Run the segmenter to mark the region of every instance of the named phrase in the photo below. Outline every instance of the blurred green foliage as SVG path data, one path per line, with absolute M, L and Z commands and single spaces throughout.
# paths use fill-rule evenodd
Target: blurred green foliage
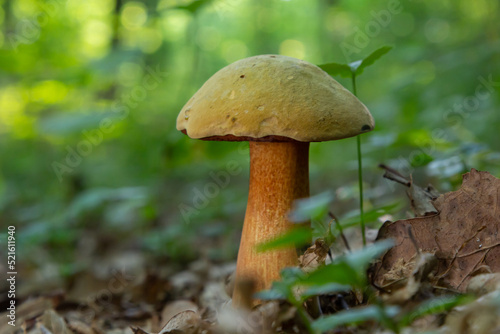
M 379 296 L 374 293 L 374 288 L 367 280 L 366 271 L 372 261 L 395 245 L 391 240 L 383 240 L 338 257 L 330 263 L 322 265 L 310 273 L 306 273 L 301 269 L 293 267 L 283 269 L 281 273 L 281 280 L 274 282 L 269 290 L 265 290 L 255 294 L 259 298 L 265 300 L 286 300 L 296 307 L 298 314 L 302 316 L 302 321 L 310 334 L 324 333 L 343 325 L 362 323 L 369 321 L 374 321 L 394 333 L 401 333 L 403 328 L 409 326 L 417 319 L 430 314 L 437 314 L 446 312 L 456 306 L 466 304 L 474 300 L 473 296 L 456 294 L 452 294 L 448 291 L 448 295 L 434 296 L 428 295 L 429 299 L 416 306 L 404 307 L 392 305 L 382 301 Z M 333 314 L 323 315 L 314 320 L 308 316 L 304 308 L 304 302 L 314 296 L 344 293 L 355 291 L 369 300 L 369 304 L 352 308 L 347 308 Z
M 98 0 L 80 1 L 68 0 L 0 0 L 0 219 L 2 226 L 15 225 L 18 229 L 19 251 L 25 267 L 38 267 L 48 263 L 59 264 L 65 273 L 77 272 L 89 264 L 78 255 L 104 253 L 111 247 L 137 248 L 159 260 L 188 259 L 202 256 L 221 261 L 235 258 L 248 190 L 248 151 L 245 144 L 193 141 L 174 129 L 177 114 L 189 97 L 218 69 L 241 58 L 259 54 L 274 53 L 297 57 L 316 64 L 347 63 L 363 58 L 382 45 L 393 45 L 393 50 L 364 72 L 357 84 L 358 94 L 376 118 L 376 129 L 363 137 L 366 210 L 387 206 L 402 196 L 404 190 L 382 179 L 377 163 L 383 162 L 424 183 L 431 181 L 444 192 L 458 187 L 462 173 L 473 167 L 500 176 L 499 106 L 500 70 L 499 2 L 483 0 L 414 1 L 210 0 L 153 0 L 148 1 Z M 318 194 L 330 189 L 335 195 L 330 209 L 339 217 L 356 208 L 357 191 L 355 138 L 336 142 L 314 143 L 311 148 L 311 194 Z M 215 180 L 209 174 L 225 170 L 229 160 L 238 164 L 242 170 L 213 196 L 204 189 Z M 350 80 L 339 76 L 338 81 L 350 89 Z M 392 210 L 394 218 L 404 217 L 404 210 Z M 183 215 L 179 205 L 193 208 Z M 39 252 L 39 259 L 27 255 Z

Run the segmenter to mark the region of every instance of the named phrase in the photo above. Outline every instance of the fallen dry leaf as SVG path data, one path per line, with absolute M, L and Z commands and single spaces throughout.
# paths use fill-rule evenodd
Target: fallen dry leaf
M 481 296 L 486 294 L 500 289 L 500 273 L 489 273 L 487 274 L 483 274 L 475 276 L 471 278 L 467 287 L 467 292 L 472 293 L 476 295 Z
M 166 324 L 168 322 L 175 316 L 180 313 L 185 311 L 189 311 L 198 312 L 198 306 L 194 303 L 192 301 L 186 300 L 179 300 L 170 303 L 166 305 L 162 311 L 161 316 L 162 322 Z
M 205 320 L 211 321 L 215 321 L 217 311 L 223 304 L 228 303 L 231 299 L 227 295 L 225 291 L 225 287 L 222 282 L 207 282 L 205 287 L 199 299 L 199 303 L 202 309 L 204 309 L 203 315 Z
M 418 253 L 415 258 L 412 258 L 410 262 L 405 263 L 401 260 L 397 262 L 395 266 L 384 276 L 383 281 L 386 284 L 380 288 L 390 293 L 383 295 L 384 300 L 392 304 L 406 304 L 419 292 L 423 292 L 420 294 L 424 294 L 425 289 L 429 284 L 430 279 L 429 275 L 433 274 L 437 265 L 437 260 L 434 254 L 426 253 Z
M 416 217 L 420 217 L 429 216 L 437 213 L 438 212 L 432 202 L 440 195 L 433 186 L 429 185 L 424 189 L 414 183 L 412 177 L 407 178 L 391 167 L 382 164 L 378 166 L 385 170 L 384 178 L 394 181 L 408 187 L 407 194 L 410 200 L 411 207 Z
M 58 313 L 51 309 L 46 311 L 41 317 L 37 318 L 37 322 L 36 326 L 38 327 L 43 334 L 44 329 L 49 333 L 66 334 L 70 334 L 72 333 L 68 328 L 66 323 L 63 317 L 61 317 Z
M 136 334 L 150 334 L 148 333 L 142 329 L 138 327 L 134 327 L 132 326 L 130 327 L 133 333 Z
M 500 219 L 500 179 L 496 178 L 487 172 L 482 172 L 472 169 L 470 173 L 464 174 L 462 187 L 458 190 L 441 195 L 432 203 L 440 213 L 432 216 L 409 219 L 386 223 L 380 230 L 378 239 L 394 238 L 396 246 L 387 252 L 379 263 L 375 265 L 373 280 L 377 286 L 383 285 L 383 278 L 401 259 L 405 262 L 409 262 L 417 253 L 416 246 L 421 251 L 435 254 L 438 260 L 438 266 L 434 284 L 464 292 L 468 282 L 473 274 L 482 266 L 488 266 L 492 272 L 500 271 L 500 237 L 499 233 Z
M 196 299 L 200 292 L 203 288 L 204 281 L 196 274 L 190 270 L 186 270 L 175 274 L 170 277 L 170 281 L 174 291 L 183 299 Z
M 76 319 L 70 319 L 72 318 L 68 319 L 67 320 L 67 326 L 71 331 L 73 333 L 89 334 L 93 334 L 95 333 L 94 328 L 90 325 L 80 320 Z
M 201 332 L 203 327 L 203 322 L 200 316 L 197 312 L 191 310 L 187 310 L 176 314 L 178 315 L 173 316 L 159 333 L 160 334 L 172 333 L 173 330 L 181 331 L 187 334 L 196 334 Z
M 431 203 L 439 196 L 435 196 L 434 192 L 434 188 L 430 185 L 425 189 L 424 189 L 417 185 L 412 180 L 409 189 L 407 190 L 407 194 L 410 199 L 411 208 L 417 217 L 431 216 L 437 213 L 435 206 Z
M 320 266 L 325 264 L 325 261 L 328 254 L 328 250 L 329 250 L 328 246 L 323 239 L 317 239 L 314 244 L 307 249 L 304 254 L 299 257 L 299 266 L 305 273 L 309 273 L 315 270 Z
M 16 309 L 16 316 L 15 321 L 18 326 L 24 323 L 23 322 L 32 320 L 37 317 L 43 314 L 45 311 L 50 310 L 55 306 L 54 302 L 51 298 L 45 297 L 39 297 L 37 298 L 29 299 L 20 304 Z M 7 322 L 11 320 L 6 316 L 10 313 L 8 311 L 0 314 L 0 333 L 5 334 L 10 334 L 14 333 L 17 329 L 17 327 L 10 326 Z
M 500 310 L 498 302 L 500 298 L 500 291 L 493 291 L 479 298 L 472 303 L 454 308 L 447 316 L 445 323 L 440 332 L 446 334 L 468 334 L 472 333 L 477 334 L 485 334 L 500 333 L 500 319 L 498 316 Z
M 275 300 L 258 305 L 253 310 L 241 309 L 236 309 L 229 305 L 223 306 L 217 314 L 218 326 L 223 333 L 236 334 L 246 333 L 251 334 L 265 334 L 276 333 L 277 330 L 281 330 L 282 325 L 296 315 L 295 308 L 291 308 L 286 304 L 281 304 Z

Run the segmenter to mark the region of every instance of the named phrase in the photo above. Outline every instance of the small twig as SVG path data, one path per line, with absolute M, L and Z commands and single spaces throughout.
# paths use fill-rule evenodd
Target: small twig
M 340 306 L 341 304 L 342 309 L 347 310 L 351 309 L 350 308 L 343 295 L 339 294 L 335 295 L 340 302 Z
M 332 221 L 334 221 L 342 239 L 347 249 L 350 253 L 351 249 L 347 240 L 343 232 L 343 229 L 339 221 L 334 214 L 330 211 L 329 210 L 328 214 L 332 220 L 331 222 L 330 220 L 329 227 Z
M 411 186 L 411 180 L 408 179 L 401 174 L 396 170 L 384 164 L 379 164 L 379 168 L 385 169 L 385 173 L 383 177 L 409 187 Z
M 327 252 L 327 253 L 329 257 L 331 262 L 333 262 L 333 256 L 331 251 L 330 248 L 329 248 Z

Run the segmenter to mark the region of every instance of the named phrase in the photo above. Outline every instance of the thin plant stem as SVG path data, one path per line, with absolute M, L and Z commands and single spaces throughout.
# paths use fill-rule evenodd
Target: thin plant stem
M 330 236 L 331 234 L 331 230 L 330 226 L 333 221 L 334 223 L 335 221 L 336 226 L 343 241 L 347 250 L 350 252 L 351 250 L 348 242 L 343 232 L 343 229 L 339 221 L 335 215 L 331 212 L 328 212 L 329 215 L 332 220 L 332 221 L 331 220 L 328 227 Z
M 366 246 L 365 223 L 364 217 L 363 192 L 363 188 L 362 165 L 361 141 L 360 136 L 358 134 L 357 139 L 357 145 L 358 167 L 358 174 L 359 194 L 360 204 L 359 202 L 360 212 L 360 217 L 361 229 L 363 245 Z M 353 94 L 357 97 L 356 82 L 356 76 L 353 72 L 352 76 L 352 80 Z
M 359 186 L 360 208 L 360 216 L 361 228 L 363 244 L 364 246 L 366 245 L 365 226 L 364 216 L 363 197 L 363 187 L 362 166 L 362 162 L 361 143 L 360 136 L 357 136 L 357 143 L 358 165 L 358 178 Z
M 352 76 L 352 80 L 353 94 L 357 97 L 356 81 L 356 76 L 353 72 Z

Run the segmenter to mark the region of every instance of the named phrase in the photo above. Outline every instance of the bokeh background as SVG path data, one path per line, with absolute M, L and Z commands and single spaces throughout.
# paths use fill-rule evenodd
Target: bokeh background
M 140 255 L 140 264 L 151 267 L 181 267 L 193 259 L 206 258 L 216 263 L 235 260 L 248 192 L 248 153 L 246 143 L 207 142 L 190 139 L 175 129 L 176 116 L 186 101 L 217 70 L 236 60 L 259 54 L 283 54 L 318 64 L 333 62 L 346 63 L 361 59 L 383 45 L 393 45 L 393 49 L 357 78 L 358 97 L 368 106 L 376 120 L 376 130 L 362 136 L 366 210 L 385 207 L 391 219 L 405 218 L 407 209 L 404 188 L 383 179 L 378 163 L 390 165 L 425 186 L 430 182 L 442 192 L 459 188 L 462 173 L 474 168 L 500 176 L 500 96 L 500 26 L 498 1 L 476 0 L 409 1 L 217 0 L 180 1 L 67 0 L 0 0 L 0 190 L 1 252 L 5 250 L 7 226 L 16 226 L 19 289 L 26 295 L 48 287 L 59 286 L 84 273 L 111 254 L 126 254 L 125 263 Z M 310 162 L 312 195 L 331 190 L 335 197 L 330 209 L 339 217 L 356 216 L 358 204 L 356 140 L 352 139 L 312 144 Z M 241 167 L 226 185 L 206 190 L 207 184 L 214 184 L 213 175 L 227 170 L 230 160 Z M 335 78 L 350 90 L 350 79 Z

